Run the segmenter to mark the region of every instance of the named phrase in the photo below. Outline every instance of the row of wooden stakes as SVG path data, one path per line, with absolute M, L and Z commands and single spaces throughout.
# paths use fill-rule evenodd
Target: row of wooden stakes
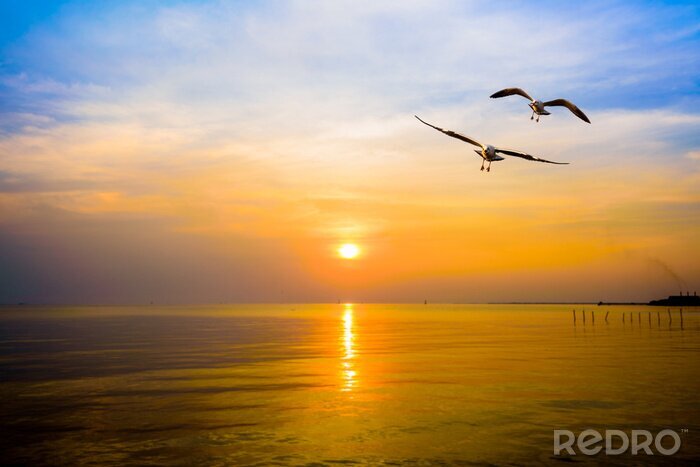
M 681 330 L 683 327 L 683 310 L 681 307 L 679 310 Z M 667 308 L 669 326 L 672 324 L 672 317 L 671 310 Z M 586 324 L 586 309 L 581 310 L 583 324 Z M 595 325 L 595 312 L 590 310 L 591 323 Z M 576 309 L 572 309 L 574 326 L 577 321 Z M 633 313 L 635 312 L 629 312 L 629 320 L 630 324 L 634 324 Z M 609 317 L 610 311 L 606 311 L 604 319 L 606 324 L 609 322 Z M 637 320 L 639 325 L 641 325 L 641 311 L 637 311 Z M 650 327 L 652 323 L 652 312 L 648 311 L 648 320 Z M 658 325 L 661 325 L 661 316 L 659 311 L 656 311 Z M 628 313 L 622 312 L 622 323 L 625 324 L 626 320 L 625 316 Z

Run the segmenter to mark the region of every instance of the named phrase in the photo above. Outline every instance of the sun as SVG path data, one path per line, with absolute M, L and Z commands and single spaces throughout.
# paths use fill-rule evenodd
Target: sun
M 354 259 L 359 255 L 360 251 L 359 247 L 355 244 L 349 243 L 345 243 L 339 247 L 337 251 L 340 257 L 346 259 Z

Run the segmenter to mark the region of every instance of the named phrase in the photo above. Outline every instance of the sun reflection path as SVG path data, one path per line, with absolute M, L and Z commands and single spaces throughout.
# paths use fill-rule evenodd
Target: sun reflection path
M 356 384 L 356 372 L 354 369 L 354 359 L 355 357 L 354 342 L 355 337 L 353 331 L 353 304 L 348 303 L 344 305 L 343 322 L 343 331 L 341 339 L 343 346 L 342 368 L 343 384 L 342 391 L 347 392 L 352 391 Z

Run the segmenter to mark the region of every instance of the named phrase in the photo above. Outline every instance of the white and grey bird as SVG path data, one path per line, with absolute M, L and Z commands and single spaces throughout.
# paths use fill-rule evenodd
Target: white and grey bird
M 517 157 L 527 160 L 560 165 L 565 165 L 569 163 L 555 162 L 539 158 L 523 152 L 507 149 L 495 147 L 491 145 L 485 145 L 473 139 L 450 130 L 445 130 L 424 121 L 417 116 L 415 116 L 420 122 L 441 132 L 447 135 L 481 148 L 482 149 L 474 151 L 482 158 L 482 163 L 481 170 L 484 171 L 484 163 L 489 162 L 486 171 L 490 171 L 491 162 L 505 160 L 499 154 Z
M 525 91 L 519 88 L 506 88 L 495 93 L 490 96 L 492 98 L 499 98 L 514 95 L 519 95 L 526 98 L 530 101 L 529 106 L 532 110 L 531 120 L 537 115 L 536 121 L 539 122 L 540 115 L 551 115 L 545 108 L 551 106 L 562 106 L 568 108 L 571 112 L 582 120 L 590 124 L 591 123 L 588 117 L 575 105 L 571 102 L 565 99 L 556 99 L 549 101 L 542 102 L 544 101 L 534 99 Z

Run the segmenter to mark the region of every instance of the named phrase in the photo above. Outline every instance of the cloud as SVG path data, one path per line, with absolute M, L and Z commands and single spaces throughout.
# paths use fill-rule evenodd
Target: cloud
M 637 84 L 662 78 L 669 80 L 692 71 L 699 54 L 685 48 L 694 38 L 656 39 L 640 32 L 652 16 L 664 18 L 673 9 L 648 11 L 623 4 L 551 9 L 544 6 L 538 11 L 515 4 L 500 9 L 481 2 L 382 2 L 378 7 L 369 3 L 341 2 L 321 6 L 316 2 L 263 2 L 248 8 L 217 2 L 151 7 L 136 3 L 106 7 L 100 10 L 74 7 L 53 24 L 33 32 L 7 54 L 25 67 L 24 76 L 38 76 L 18 88 L 56 88 L 56 80 L 69 88 L 77 86 L 107 86 L 117 102 L 139 91 L 157 100 L 231 111 L 242 104 L 272 104 L 286 96 L 285 107 L 293 106 L 296 95 L 308 104 L 308 96 L 355 99 L 356 109 L 382 96 L 379 103 L 404 104 L 428 98 L 435 101 L 474 97 L 495 86 L 510 85 L 514 76 L 520 84 L 536 91 L 549 88 L 564 92 L 583 91 L 585 98 L 594 103 L 598 92 L 613 88 L 617 93 L 632 94 L 634 89 L 619 87 L 625 79 Z M 690 67 L 678 65 L 677 50 L 681 48 Z M 652 44 L 668 52 L 650 55 L 645 52 Z
M 683 250 L 688 242 L 679 232 L 667 230 L 698 213 L 700 177 L 694 160 L 700 126 L 694 80 L 699 54 L 694 33 L 670 34 L 692 25 L 693 10 L 683 20 L 673 8 L 644 8 L 629 3 L 596 3 L 566 8 L 512 4 L 413 1 L 409 2 L 267 2 L 239 4 L 221 2 L 73 5 L 3 50 L 10 67 L 0 70 L 0 155 L 0 230 L 15 241 L 30 234 L 38 246 L 79 245 L 90 255 L 105 247 L 104 237 L 119 232 L 108 244 L 140 269 L 156 259 L 142 257 L 132 230 L 143 230 L 151 245 L 162 239 L 162 258 L 174 253 L 168 267 L 188 267 L 176 250 L 193 249 L 212 262 L 221 252 L 221 268 L 197 262 L 200 274 L 222 274 L 227 264 L 253 292 L 236 297 L 265 297 L 265 284 L 252 287 L 245 277 L 257 277 L 260 263 L 278 278 L 302 264 L 289 283 L 317 298 L 342 288 L 343 273 L 325 253 L 335 241 L 355 238 L 373 247 L 377 260 L 367 278 L 457 275 L 573 267 L 627 250 L 648 250 L 689 277 L 698 276 Z M 412 114 L 487 142 L 573 163 L 563 169 L 515 160 L 497 163 L 488 178 L 478 171 L 480 162 L 470 148 L 417 123 Z M 594 124 L 584 125 L 562 108 L 536 125 L 528 120 L 529 112 L 522 99 L 489 100 L 487 96 L 498 88 L 517 84 L 545 98 L 569 97 L 587 111 Z M 81 259 L 77 251 L 67 263 L 85 264 L 85 271 L 100 271 L 100 263 Z M 80 232 L 63 227 L 65 222 L 100 226 Z M 183 279 L 168 275 L 172 287 L 183 287 Z M 224 280 L 203 290 L 226 290 Z M 645 33 L 653 17 L 658 35 Z M 243 256 L 234 244 L 244 245 L 251 253 Z M 698 232 L 697 222 L 690 222 L 687 232 Z M 416 252 L 409 260 L 401 250 Z M 659 95 L 649 101 L 649 88 Z

